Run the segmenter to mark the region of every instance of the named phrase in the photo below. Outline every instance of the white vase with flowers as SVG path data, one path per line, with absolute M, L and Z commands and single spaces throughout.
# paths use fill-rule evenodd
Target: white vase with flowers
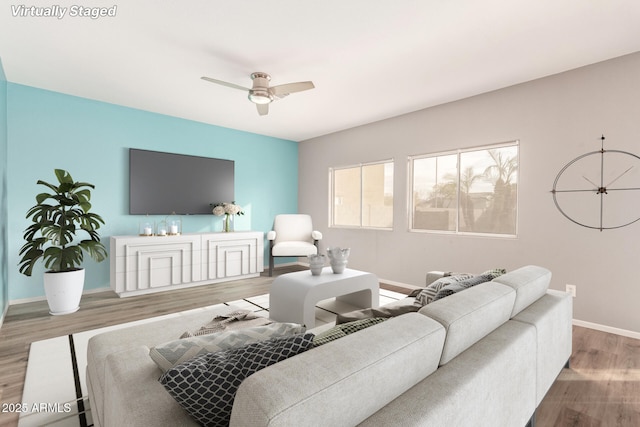
M 222 202 L 220 203 L 212 204 L 213 208 L 212 213 L 217 216 L 225 216 L 223 223 L 223 232 L 229 232 L 233 231 L 233 221 L 234 215 L 245 215 L 241 207 L 234 202 Z

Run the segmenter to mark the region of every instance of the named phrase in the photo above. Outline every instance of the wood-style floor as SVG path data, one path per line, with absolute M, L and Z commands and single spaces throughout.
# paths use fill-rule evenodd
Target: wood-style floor
M 80 311 L 66 316 L 49 316 L 46 301 L 11 306 L 0 331 L 0 403 L 17 403 L 21 400 L 28 357 L 31 342 L 180 311 L 266 294 L 273 279 L 264 274 L 258 278 L 242 280 L 136 297 L 118 298 L 112 291 L 83 295 Z M 573 352 L 570 369 L 564 370 L 541 404 L 537 414 L 537 427 L 559 427 L 570 426 L 581 427 L 640 426 L 640 341 L 584 328 L 574 327 Z M 0 426 L 17 426 L 18 413 L 0 412 Z M 275 270 L 274 277 L 300 268 L 294 266 Z M 385 288 L 401 292 L 401 288 L 382 284 Z

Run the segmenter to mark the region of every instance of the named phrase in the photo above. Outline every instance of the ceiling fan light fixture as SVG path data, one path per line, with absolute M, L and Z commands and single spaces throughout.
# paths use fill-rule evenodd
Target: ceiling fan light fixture
M 253 72 L 250 76 L 253 81 L 253 84 L 251 89 L 232 83 L 227 82 L 204 76 L 203 75 L 202 79 L 209 82 L 248 92 L 248 98 L 252 103 L 256 104 L 258 113 L 261 116 L 267 115 L 269 110 L 268 104 L 276 100 L 282 99 L 292 93 L 308 90 L 315 88 L 314 84 L 310 81 L 283 84 L 271 87 L 269 83 L 271 79 L 268 74 L 261 72 Z
M 256 104 L 267 104 L 273 101 L 273 96 L 268 91 L 264 90 L 252 90 L 248 96 L 249 100 Z

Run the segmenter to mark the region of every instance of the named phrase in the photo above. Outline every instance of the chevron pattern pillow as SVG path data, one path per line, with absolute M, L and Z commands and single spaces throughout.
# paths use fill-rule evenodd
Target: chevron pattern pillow
M 474 286 L 483 283 L 491 281 L 494 277 L 491 275 L 479 275 L 474 277 L 461 281 L 449 284 L 440 289 L 433 298 L 433 302 Z
M 375 317 L 377 318 L 367 318 L 354 321 L 338 325 L 328 330 L 316 335 L 313 340 L 313 346 L 316 347 L 364 329 L 387 320 L 387 318 Z
M 433 301 L 434 298 L 438 291 L 447 285 L 469 279 L 473 277 L 473 274 L 464 273 L 462 274 L 457 274 L 440 278 L 433 282 L 429 285 L 420 291 L 420 293 L 416 296 L 414 301 L 414 305 L 421 307 Z

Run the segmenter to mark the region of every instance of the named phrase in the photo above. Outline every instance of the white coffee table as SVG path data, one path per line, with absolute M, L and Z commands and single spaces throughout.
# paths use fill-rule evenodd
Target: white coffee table
M 285 274 L 275 278 L 271 286 L 269 296 L 269 317 L 275 321 L 305 324 L 307 328 L 313 328 L 315 324 L 315 304 L 322 300 L 334 297 L 339 300 L 360 308 L 377 308 L 379 304 L 379 284 L 377 276 L 371 273 L 346 268 L 342 274 L 333 274 L 331 267 L 325 267 L 320 275 L 314 277 L 309 270 Z

